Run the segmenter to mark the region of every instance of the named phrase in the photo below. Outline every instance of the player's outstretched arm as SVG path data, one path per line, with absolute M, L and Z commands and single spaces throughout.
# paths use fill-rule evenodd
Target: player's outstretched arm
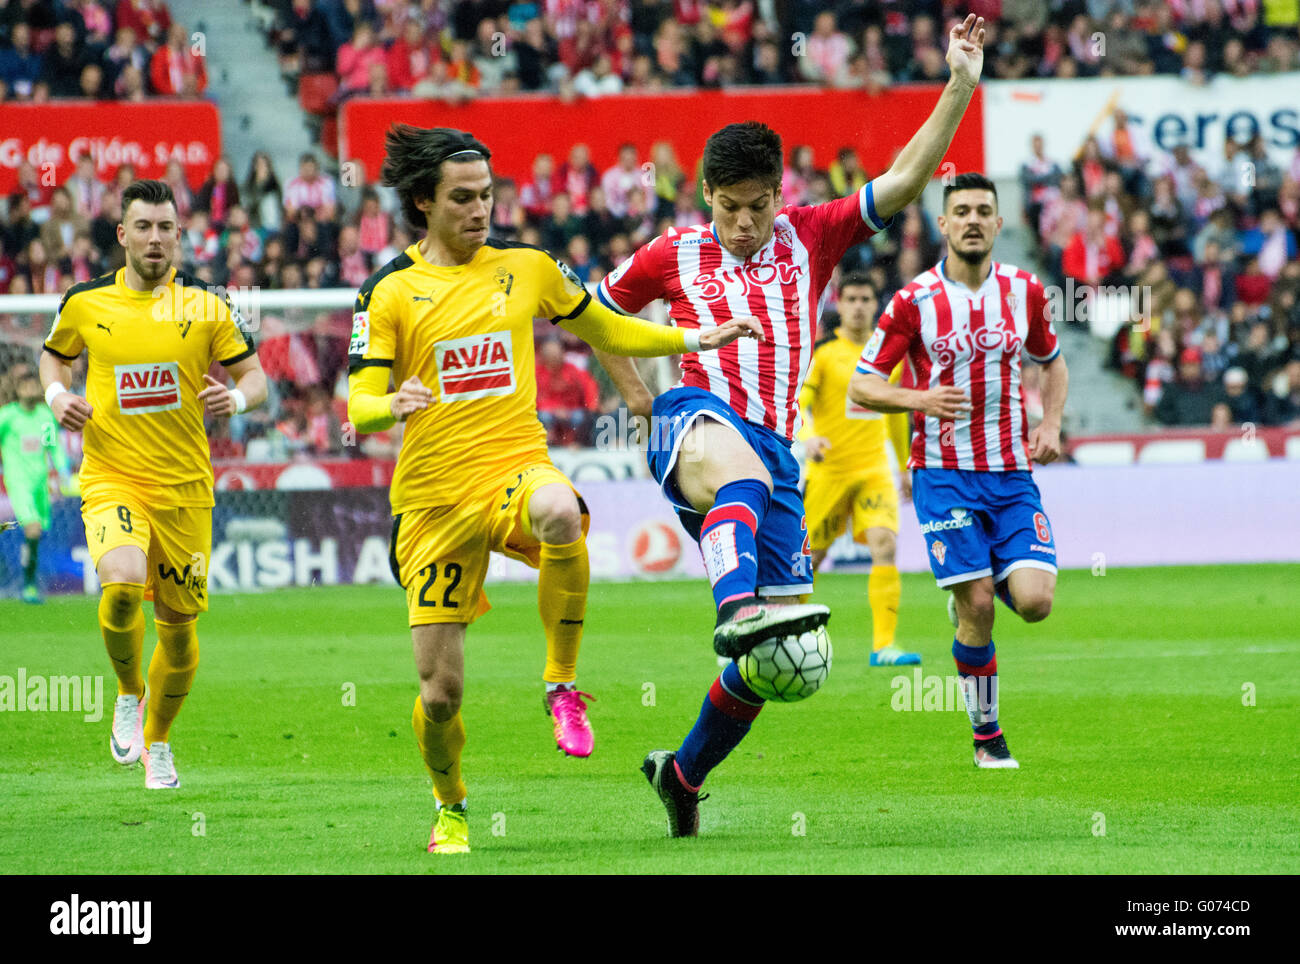
M 1041 376 L 1042 398 L 1044 414 L 1042 421 L 1029 434 L 1030 457 L 1041 464 L 1047 464 L 1059 458 L 1062 452 L 1060 435 L 1065 401 L 1068 391 L 1069 374 L 1063 356 L 1059 355 L 1043 366 Z
M 614 355 L 638 357 L 653 357 L 719 349 L 741 337 L 750 337 L 765 341 L 762 325 L 753 317 L 734 318 L 706 331 L 696 331 L 657 325 L 635 318 L 618 314 L 592 299 L 582 313 L 572 318 L 561 320 L 559 325 L 601 351 Z
M 946 58 L 950 69 L 950 77 L 937 104 L 929 117 L 900 153 L 889 169 L 874 180 L 872 190 L 875 208 L 879 217 L 886 220 L 915 200 L 932 178 L 949 146 L 979 81 L 983 63 L 984 21 L 972 14 L 951 30 Z
M 42 353 L 39 365 L 40 380 L 46 392 L 46 399 L 56 420 L 61 427 L 69 431 L 80 431 L 92 414 L 92 408 L 84 398 L 69 391 L 65 386 L 74 379 L 70 363 L 47 349 Z
M 848 395 L 854 402 L 870 409 L 884 413 L 892 413 L 916 410 L 937 418 L 948 420 L 968 417 L 971 410 L 969 396 L 964 390 L 953 386 L 939 386 L 925 390 L 902 388 L 873 373 L 860 371 L 854 373 L 850 381 Z
M 262 404 L 267 397 L 267 380 L 257 355 L 253 355 L 225 367 L 235 382 L 235 388 L 229 389 L 222 383 L 209 375 L 204 375 L 207 386 L 196 396 L 204 405 L 207 414 L 219 417 L 228 417 Z

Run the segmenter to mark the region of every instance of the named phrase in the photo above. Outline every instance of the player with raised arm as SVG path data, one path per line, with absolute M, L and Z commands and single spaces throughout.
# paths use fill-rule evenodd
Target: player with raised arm
M 834 541 L 848 528 L 856 542 L 867 544 L 873 561 L 868 579 L 868 597 L 872 615 L 872 666 L 912 665 L 921 663 L 920 654 L 903 650 L 895 644 L 902 581 L 895 563 L 899 495 L 894 478 L 897 467 L 906 464 L 908 433 L 904 414 L 884 416 L 854 403 L 847 395 L 849 381 L 874 325 L 879 301 L 874 283 L 863 274 L 851 274 L 840 279 L 838 304 L 841 323 L 833 334 L 817 345 L 799 401 L 807 417 L 802 437 L 807 457 L 804 494 L 813 572 L 817 571 Z M 905 467 L 900 476 L 905 495 L 910 495 L 910 484 Z
M 941 162 L 977 85 L 983 58 L 983 21 L 972 15 L 952 29 L 947 56 L 952 74 L 933 111 L 887 171 L 846 198 L 809 207 L 781 206 L 782 153 L 780 136 L 760 122 L 730 124 L 709 137 L 702 162 L 703 192 L 715 218 L 710 225 L 673 230 L 650 241 L 600 283 L 599 296 L 610 306 L 631 314 L 663 298 L 678 325 L 704 332 L 742 313 L 758 316 L 768 337 L 762 345 L 744 342 L 711 356 L 684 355 L 681 383 L 655 399 L 647 462 L 685 527 L 700 544 L 717 611 L 714 651 L 733 660 L 766 638 L 800 632 L 825 624 L 829 609 L 800 602 L 813 584 L 797 464 L 789 449 L 799 423 L 799 396 L 812 354 L 820 309 L 833 269 L 849 247 L 858 244 L 919 195 Z M 734 662 L 715 680 L 696 723 L 678 751 L 653 750 L 641 767 L 667 809 L 671 836 L 697 834 L 699 789 L 706 775 L 742 740 L 764 702 L 745 685 Z M 635 408 L 649 394 L 630 367 L 616 367 L 610 374 Z
M 101 585 L 98 622 L 119 683 L 109 746 L 115 761 L 128 766 L 143 757 L 148 789 L 174 789 L 180 785 L 169 738 L 171 726 L 191 688 L 199 660 L 197 614 L 208 609 L 207 562 L 210 554 L 214 478 L 203 416 L 226 417 L 263 402 L 267 383 L 252 341 L 227 299 L 176 269 L 181 232 L 171 188 L 161 181 L 141 180 L 125 188 L 117 236 L 127 255 L 123 269 L 71 287 L 63 298 L 44 346 L 39 368 L 47 402 L 62 428 L 85 433 L 81 475 L 82 513 L 89 551 Z M 141 602 L 151 594 L 158 640 L 148 670 L 147 717 L 141 659 L 145 626 Z M 70 392 L 71 364 L 84 351 L 88 352 L 85 398 Z M 218 361 L 237 386 L 231 390 L 208 373 Z
M 910 460 L 914 504 L 937 583 L 952 592 L 948 605 L 956 632 L 952 646 L 974 734 L 974 761 L 979 768 L 1017 768 L 998 722 L 998 675 L 992 632 L 995 595 L 1029 623 L 1046 619 L 1052 606 L 1057 572 L 1053 535 L 1031 472 L 1031 462 L 1050 463 L 1061 454 L 1061 422 L 1068 389 L 1068 372 L 1049 313 L 1044 287 L 1032 273 L 992 260 L 993 244 L 1002 226 L 995 185 L 981 174 L 961 174 L 944 190 L 944 214 L 938 220 L 950 255 L 899 291 L 886 309 L 849 385 L 852 400 L 881 412 L 913 411 L 914 432 Z M 1021 386 L 1021 352 L 1042 366 L 1043 421 L 1029 432 Z M 902 385 L 890 385 L 888 375 L 900 361 L 906 365 Z
M 0 466 L 16 522 L 23 528 L 24 543 L 22 551 L 23 583 L 20 597 L 26 602 L 36 604 L 43 602 L 37 579 L 39 541 L 52 524 L 49 482 L 51 458 L 57 472 L 61 491 L 66 495 L 73 493 L 69 459 L 58 443 L 58 428 L 48 407 L 42 404 L 40 380 L 27 366 L 17 383 L 18 399 L 0 408 Z
M 501 552 L 539 569 L 538 601 L 547 648 L 544 706 L 553 718 L 556 745 L 568 755 L 588 757 L 594 745 L 583 693 L 576 689 L 576 663 L 584 625 L 589 576 L 586 507 L 568 479 L 549 460 L 544 429 L 536 416 L 533 319 L 544 316 L 604 352 L 648 356 L 717 349 L 743 335 L 762 337 L 753 318 L 738 318 L 708 333 L 669 328 L 621 317 L 594 302 L 571 270 L 538 247 L 488 238 L 493 184 L 488 147 L 462 131 L 395 125 L 387 132 L 383 181 L 396 189 L 406 220 L 425 235 L 368 279 L 357 296 L 349 355 L 349 417 L 360 432 L 375 432 L 406 422 L 392 487 L 391 564 L 405 591 L 419 686 L 411 723 L 431 780 L 438 811 L 427 849 L 435 854 L 467 853 L 466 789 L 459 764 L 466 737 L 461 715 L 466 627 L 490 608 L 482 588 L 491 551 Z

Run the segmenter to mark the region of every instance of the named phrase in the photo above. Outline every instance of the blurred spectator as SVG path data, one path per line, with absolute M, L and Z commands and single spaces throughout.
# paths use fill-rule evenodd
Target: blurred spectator
M 77 160 L 74 174 L 65 181 L 64 186 L 73 199 L 75 209 L 78 214 L 88 219 L 94 219 L 100 212 L 106 192 L 106 185 L 97 178 L 95 161 L 91 155 L 83 154 Z
M 560 340 L 551 336 L 541 343 L 538 349 L 536 372 L 537 384 L 537 409 L 539 418 L 547 430 L 549 444 L 575 447 L 586 442 L 591 420 L 597 411 L 598 403 L 597 386 L 591 375 L 566 360 Z
M 3 253 L 11 259 L 16 258 L 25 249 L 32 239 L 40 237 L 40 228 L 31 217 L 31 204 L 28 195 L 21 191 L 15 191 L 9 195 L 7 202 L 7 217 L 0 231 L 0 240 L 3 244 Z
M 328 20 L 315 0 L 292 0 L 287 10 L 282 7 L 273 34 L 280 53 L 282 72 L 290 76 L 328 72 L 334 70 L 336 45 L 332 39 Z
M 1155 410 L 1155 416 L 1162 424 L 1170 426 L 1210 425 L 1214 405 L 1222 400 L 1222 392 L 1206 380 L 1203 374 L 1200 351 L 1192 346 L 1182 350 L 1179 356 L 1178 377 L 1166 387 Z
M 1105 213 L 1100 207 L 1091 206 L 1088 211 L 1085 229 L 1075 234 L 1066 248 L 1062 260 L 1062 268 L 1066 275 L 1083 284 L 1094 286 L 1113 283 L 1115 274 L 1125 266 L 1125 260 L 1123 250 L 1117 239 L 1105 232 Z
M 525 222 L 524 210 L 518 200 L 515 183 L 510 178 L 498 178 L 495 183 L 491 219 L 491 232 L 494 237 L 504 240 L 516 240 Z
M 1241 251 L 1244 255 L 1257 257 L 1259 271 L 1270 279 L 1275 279 L 1280 275 L 1285 264 L 1297 258 L 1297 244 L 1295 232 L 1287 228 L 1276 208 L 1263 211 L 1257 226 L 1241 233 Z
M 178 23 L 174 23 L 166 30 L 167 42 L 158 48 L 151 59 L 149 72 L 152 91 L 163 96 L 180 96 L 192 98 L 202 94 L 207 88 L 205 57 L 195 53 L 185 28 Z
M 83 67 L 89 62 L 89 55 L 79 41 L 73 21 L 63 20 L 55 27 L 54 42 L 43 54 L 42 77 L 49 86 L 51 97 L 67 98 L 76 97 L 80 94 L 80 80 Z
M 361 207 L 356 219 L 358 231 L 358 241 L 359 249 L 368 255 L 375 256 L 387 246 L 391 235 L 392 227 L 391 217 L 381 208 L 378 194 L 371 186 L 363 189 Z
M 31 28 L 24 20 L 13 24 L 8 47 L 0 47 L 0 77 L 15 99 L 30 99 L 34 86 L 41 78 L 45 59 L 33 50 Z M 19 7 L 16 3 L 12 6 L 17 11 Z
M 536 222 L 545 217 L 549 212 L 551 199 L 555 190 L 553 158 L 549 154 L 539 153 L 534 159 L 532 167 L 532 178 L 524 184 L 520 191 L 520 199 L 529 218 Z
M 386 57 L 389 84 L 395 91 L 409 92 L 417 82 L 428 76 L 434 64 L 441 60 L 441 53 L 437 46 L 426 37 L 422 21 L 416 17 L 406 21 L 401 37 L 389 48 Z
M 586 211 L 590 189 L 599 183 L 599 175 L 595 167 L 590 161 L 589 150 L 586 144 L 579 143 L 572 146 L 568 158 L 558 171 L 555 180 L 556 190 L 567 194 L 573 210 L 579 213 Z
M 836 160 L 831 164 L 827 172 L 835 197 L 845 197 L 861 189 L 869 180 L 859 160 L 855 150 L 851 147 L 845 146 L 838 151 Z
M 178 216 L 183 219 L 190 213 L 194 206 L 194 200 L 183 165 L 177 160 L 173 159 L 168 162 L 165 172 L 161 180 L 172 189 Z
M 295 219 L 300 209 L 306 207 L 312 208 L 321 221 L 334 221 L 336 213 L 336 192 L 333 179 L 322 176 L 315 154 L 305 152 L 300 158 L 298 175 L 288 182 L 284 195 L 284 211 L 290 220 Z
M 162 0 L 119 0 L 115 9 L 114 20 L 118 27 L 129 27 L 138 38 L 152 46 L 161 44 L 172 23 L 167 4 Z
M 1264 421 L 1267 425 L 1284 425 L 1300 420 L 1300 359 L 1292 358 L 1283 369 L 1274 376 L 1265 405 Z
M 256 151 L 252 157 L 241 196 L 250 213 L 250 217 L 254 226 L 267 231 L 276 231 L 280 228 L 283 203 L 283 193 L 270 156 L 264 151 Z
M 571 238 L 583 230 L 583 220 L 574 212 L 569 195 L 565 192 L 559 192 L 552 198 L 550 215 L 542 222 L 541 229 L 542 246 L 548 251 L 556 252 L 565 251 Z
M 148 54 L 139 43 L 135 31 L 129 27 L 119 24 L 114 34 L 114 41 L 102 54 L 101 60 L 105 73 L 105 87 L 116 89 L 120 76 L 126 67 L 131 66 L 142 72 L 148 68 L 149 60 Z
M 609 211 L 617 217 L 625 216 L 628 209 L 628 196 L 631 190 L 641 184 L 642 174 L 637 162 L 637 151 L 634 144 L 625 143 L 619 146 L 617 163 L 604 173 L 601 183 Z
M 89 219 L 79 213 L 74 207 L 71 194 L 66 187 L 60 186 L 53 193 L 49 217 L 40 229 L 40 236 L 45 249 L 53 261 L 62 258 L 71 246 L 73 239 L 78 232 L 89 230 Z
M 207 212 L 211 225 L 219 231 L 224 228 L 228 212 L 234 206 L 240 204 L 239 188 L 234 176 L 233 167 L 229 159 L 223 156 L 217 159 L 209 176 L 194 196 L 194 208 Z
M 1260 407 L 1255 391 L 1250 387 L 1247 372 L 1239 367 L 1233 367 L 1226 370 L 1223 375 L 1224 397 L 1221 404 L 1227 405 L 1230 423 L 1238 425 L 1249 422 L 1257 425 L 1260 421 Z
M 337 50 L 336 69 L 340 79 L 340 92 L 344 94 L 364 91 L 368 88 L 370 68 L 374 64 L 384 64 L 386 56 L 384 48 L 376 42 L 375 31 L 369 23 L 363 20 L 356 24 L 350 41 Z

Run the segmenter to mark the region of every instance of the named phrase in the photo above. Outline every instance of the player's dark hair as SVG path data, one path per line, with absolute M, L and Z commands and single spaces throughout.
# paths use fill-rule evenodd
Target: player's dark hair
M 747 180 L 756 180 L 766 188 L 774 190 L 780 188 L 783 172 L 781 137 L 765 124 L 753 121 L 728 125 L 711 135 L 705 145 L 702 167 L 703 176 L 711 190 L 737 184 Z
M 163 181 L 146 179 L 134 180 L 122 193 L 121 200 L 122 207 L 121 212 L 122 223 L 126 224 L 126 214 L 132 202 L 139 200 L 147 204 L 171 203 L 175 208 L 175 199 L 171 187 Z
M 968 172 L 957 175 L 953 182 L 945 186 L 943 196 L 943 207 L 946 211 L 949 196 L 956 191 L 979 189 L 991 191 L 997 204 L 997 190 L 994 182 L 981 174 L 973 172 Z
M 868 287 L 878 299 L 879 292 L 875 283 L 864 271 L 852 271 L 842 276 L 836 293 L 842 295 L 845 289 L 852 287 Z
M 434 199 L 442 177 L 441 166 L 446 161 L 489 161 L 492 152 L 470 133 L 448 128 L 426 129 L 406 124 L 393 124 L 385 135 L 385 158 L 381 171 L 382 183 L 396 189 L 404 217 L 413 228 L 422 232 L 427 226 L 425 215 L 416 205 L 418 199 Z

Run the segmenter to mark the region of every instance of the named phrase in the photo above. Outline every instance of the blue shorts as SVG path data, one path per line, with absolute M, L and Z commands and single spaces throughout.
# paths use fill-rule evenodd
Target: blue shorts
M 693 509 L 675 485 L 674 470 L 678 461 L 691 458 L 692 453 L 681 448 L 688 429 L 700 418 L 711 418 L 734 429 L 759 457 L 769 473 L 774 486 L 769 510 L 758 528 L 756 540 L 758 552 L 757 594 L 770 596 L 799 595 L 811 592 L 813 583 L 810 552 L 803 501 L 799 489 L 799 464 L 790 451 L 790 443 L 769 429 L 741 418 L 729 405 L 711 393 L 698 388 L 680 386 L 654 398 L 647 460 L 651 473 L 678 514 L 684 528 L 697 542 L 704 517 Z
M 1029 471 L 997 472 L 925 468 L 912 473 L 913 501 L 933 573 L 940 587 L 990 576 L 999 583 L 1017 568 L 1034 568 L 1057 572 L 1056 552 L 1050 524 L 1041 504 L 1040 493 Z

